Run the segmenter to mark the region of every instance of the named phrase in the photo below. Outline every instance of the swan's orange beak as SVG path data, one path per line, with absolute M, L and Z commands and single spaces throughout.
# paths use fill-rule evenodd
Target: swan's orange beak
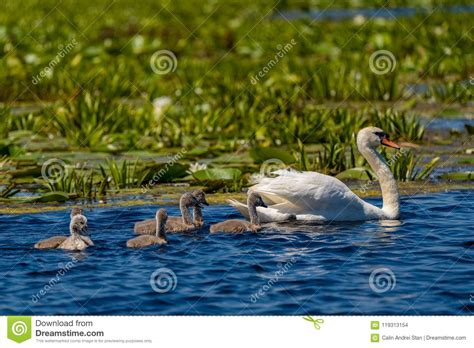
M 389 147 L 394 148 L 399 150 L 400 148 L 400 146 L 390 140 L 386 137 L 384 137 L 383 139 L 382 137 L 381 144 L 382 144 Z

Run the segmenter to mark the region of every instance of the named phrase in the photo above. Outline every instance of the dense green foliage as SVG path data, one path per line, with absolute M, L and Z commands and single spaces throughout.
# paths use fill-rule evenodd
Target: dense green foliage
M 446 12 L 443 7 L 452 5 L 451 1 L 339 1 L 291 0 L 277 1 L 202 1 L 198 5 L 190 1 L 85 0 L 81 1 L 24 0 L 0 2 L 0 154 L 16 158 L 35 151 L 82 151 L 117 155 L 135 151 L 187 151 L 186 165 L 197 160 L 258 147 L 283 147 L 299 168 L 320 170 L 332 175 L 365 163 L 354 148 L 354 136 L 360 128 L 370 125 L 380 126 L 396 140 L 421 144 L 425 139 L 425 128 L 419 119 L 425 105 L 437 111 L 468 107 L 472 104 L 474 65 L 472 12 Z M 91 196 L 93 191 L 138 187 L 152 171 L 144 163 L 130 162 L 106 162 L 91 169 L 74 171 L 54 184 L 45 184 L 50 191 L 78 192 L 83 196 Z M 415 15 L 384 19 L 356 17 L 342 20 L 287 19 L 286 12 L 295 10 L 382 7 L 413 6 L 423 9 Z M 392 67 L 382 74 L 374 72 L 370 58 L 379 50 L 388 50 L 393 56 Z M 154 54 L 161 50 L 171 51 L 176 57 L 173 68 L 167 74 L 157 74 Z M 401 180 L 418 180 L 429 176 L 416 174 L 417 159 L 403 157 L 406 163 L 395 168 Z M 237 191 L 246 181 L 240 178 L 234 178 L 223 186 Z M 196 173 L 186 178 L 206 184 Z M 313 153 L 304 147 L 312 144 L 320 145 Z M 256 168 L 239 168 L 245 175 Z M 460 0 L 457 5 L 469 4 Z

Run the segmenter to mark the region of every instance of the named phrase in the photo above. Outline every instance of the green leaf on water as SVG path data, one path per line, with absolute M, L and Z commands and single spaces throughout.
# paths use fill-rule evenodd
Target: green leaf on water
M 26 203 L 46 203 L 59 202 L 59 203 L 68 201 L 69 197 L 66 193 L 62 192 L 49 192 L 40 196 L 25 200 Z
M 159 182 L 172 182 L 175 180 L 183 178 L 187 176 L 187 170 L 190 166 L 177 163 L 172 164 L 166 163 L 161 163 L 156 165 L 146 167 L 140 180 L 140 184 L 148 184 L 151 182 L 155 184 Z
M 266 147 L 255 147 L 250 150 L 250 155 L 256 163 L 262 163 L 267 160 L 272 159 L 277 159 L 282 161 L 286 164 L 290 164 L 295 162 L 295 159 L 291 152 L 283 150 L 278 148 Z
M 453 173 L 445 173 L 441 175 L 441 178 L 447 180 L 461 181 L 465 181 L 474 180 L 474 172 L 455 172 Z
M 337 178 L 341 180 L 368 180 L 372 179 L 369 176 L 368 171 L 366 168 L 360 167 L 356 167 L 354 168 L 348 169 L 336 175 L 336 179 Z
M 238 169 L 234 168 L 211 168 L 197 171 L 191 174 L 194 178 L 200 181 L 229 181 L 238 180 L 242 176 L 242 172 Z

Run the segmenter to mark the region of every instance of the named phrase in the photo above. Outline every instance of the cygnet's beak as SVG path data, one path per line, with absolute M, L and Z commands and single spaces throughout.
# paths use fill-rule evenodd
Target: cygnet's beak
M 200 207 L 203 208 L 205 207 L 203 206 L 209 206 L 209 204 L 206 200 L 205 197 L 203 200 L 198 202 Z
M 83 226 L 81 230 L 81 234 L 85 235 L 89 235 L 88 228 L 88 226 L 86 225 L 84 226 Z

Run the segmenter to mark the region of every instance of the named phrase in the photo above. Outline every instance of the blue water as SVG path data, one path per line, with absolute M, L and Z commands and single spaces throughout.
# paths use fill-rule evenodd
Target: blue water
M 132 227 L 135 221 L 153 216 L 156 206 L 104 208 L 86 212 L 96 246 L 81 253 L 71 253 L 58 250 L 46 251 L 32 249 L 33 243 L 45 237 L 66 233 L 68 226 L 68 214 L 64 212 L 0 216 L 1 279 L 0 284 L 0 314 L 71 314 L 120 314 L 124 315 L 163 314 L 226 314 L 243 315 L 272 314 L 299 315 L 308 314 L 472 314 L 474 310 L 474 239 L 473 226 L 474 190 L 402 197 L 402 219 L 398 222 L 381 222 L 341 223 L 326 225 L 291 225 L 267 228 L 259 234 L 227 235 L 208 235 L 208 225 L 197 233 L 169 235 L 169 245 L 141 250 L 125 249 L 125 241 L 133 236 Z M 209 223 L 239 216 L 231 208 L 224 206 L 211 206 L 204 211 Z M 166 293 L 155 292 L 150 285 L 150 277 L 154 270 L 168 268 L 172 283 L 153 283 L 159 291 L 169 285 Z M 177 207 L 169 207 L 169 214 L 177 214 Z M 369 282 L 372 273 L 380 282 Z M 372 203 L 381 204 L 381 199 L 370 199 Z
M 474 126 L 474 120 L 466 118 L 433 118 L 431 119 L 423 118 L 422 121 L 426 127 L 430 130 L 443 131 L 448 132 L 452 130 L 458 131 L 462 133 L 467 132 L 465 126 L 466 125 Z

